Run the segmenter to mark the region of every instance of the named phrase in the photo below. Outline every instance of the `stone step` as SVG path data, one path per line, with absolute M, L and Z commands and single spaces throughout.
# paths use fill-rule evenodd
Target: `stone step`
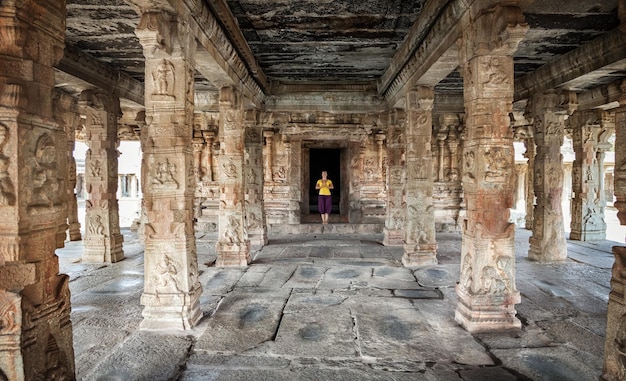
M 333 234 L 357 234 L 382 233 L 384 225 L 382 224 L 361 224 L 339 223 L 330 223 L 325 225 L 320 223 L 312 223 L 308 224 L 273 224 L 268 226 L 268 234 L 273 235 L 300 234 L 322 234 L 326 233 Z

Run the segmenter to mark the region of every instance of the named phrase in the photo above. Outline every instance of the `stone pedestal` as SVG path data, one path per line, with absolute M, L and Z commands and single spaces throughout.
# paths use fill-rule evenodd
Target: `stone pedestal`
M 202 289 L 198 279 L 198 266 L 193 221 L 193 202 L 195 186 L 192 145 L 193 127 L 193 82 L 194 76 L 193 57 L 196 48 L 195 39 L 185 24 L 176 24 L 167 12 L 143 12 L 136 33 L 144 49 L 146 75 L 145 79 L 146 125 L 142 130 L 141 139 L 144 152 L 142 166 L 144 205 L 146 220 L 144 228 L 145 248 L 145 282 L 141 302 L 145 307 L 140 328 L 149 330 L 190 329 L 199 321 L 202 315 L 199 305 L 199 299 Z
M 122 247 L 123 237 L 120 233 L 119 222 L 119 213 L 117 196 L 118 180 L 117 119 L 119 112 L 119 99 L 113 97 L 104 91 L 94 90 L 88 90 L 81 93 L 80 104 L 82 113 L 86 116 L 85 127 L 88 147 L 85 163 L 85 178 L 88 195 L 86 202 L 86 222 L 83 255 L 83 261 L 92 263 L 109 262 L 117 262 L 124 258 Z
M 432 88 L 421 87 L 416 91 L 409 92 L 407 96 L 406 163 L 406 184 L 405 189 L 406 211 L 403 265 L 408 266 L 419 266 L 437 264 L 434 212 L 432 192 L 433 188 L 433 166 L 431 148 L 432 122 L 432 111 L 434 96 Z
M 11 380 L 30 380 L 75 379 L 72 329 L 70 319 L 70 297 L 68 276 L 59 274 L 58 258 L 55 254 L 61 229 L 67 219 L 68 155 L 67 138 L 58 114 L 53 112 L 54 66 L 62 58 L 64 46 L 65 1 L 3 1 L 0 6 L 0 125 L 0 378 Z
M 509 223 L 509 210 L 512 206 L 513 193 L 514 159 L 513 140 L 509 114 L 512 110 L 513 90 L 513 54 L 528 29 L 520 9 L 515 7 L 497 6 L 480 12 L 470 25 L 465 28 L 460 46 L 460 52 L 464 81 L 464 99 L 466 115 L 466 138 L 464 143 L 462 176 L 467 210 L 463 228 L 460 281 L 457 287 L 458 303 L 455 316 L 456 321 L 470 332 L 501 330 L 521 327 L 514 306 L 521 300 L 515 284 L 514 224 Z
M 573 163 L 572 174 L 572 189 L 573 197 L 571 201 L 571 226 L 570 239 L 584 241 L 604 240 L 606 236 L 606 224 L 604 220 L 605 196 L 603 191 L 604 175 L 604 152 L 610 145 L 606 142 L 613 131 L 602 124 L 602 111 L 589 110 L 591 111 L 576 112 L 567 120 L 571 128 L 573 139 L 573 145 L 576 157 Z
M 554 93 L 537 94 L 529 101 L 528 110 L 533 120 L 533 134 L 536 145 L 536 153 L 534 161 L 534 169 L 532 177 L 534 181 L 534 193 L 536 197 L 536 205 L 534 209 L 532 235 L 530 239 L 530 249 L 528 255 L 530 259 L 538 261 L 557 261 L 566 259 L 567 253 L 563 222 L 562 204 L 563 182 L 563 158 L 560 150 L 563 142 L 565 116 L 566 112 L 561 106 L 563 98 L 560 94 Z
M 219 238 L 216 246 L 217 252 L 216 266 L 247 266 L 250 261 L 250 242 L 248 237 L 245 216 L 244 167 L 244 134 L 243 115 L 241 94 L 233 88 L 225 87 L 220 90 L 220 124 L 219 137 L 221 146 L 219 160 L 220 205 L 219 210 Z

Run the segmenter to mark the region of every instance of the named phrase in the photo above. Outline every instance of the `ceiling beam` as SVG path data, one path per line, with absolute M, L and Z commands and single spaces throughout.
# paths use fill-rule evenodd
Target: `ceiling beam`
M 144 105 L 144 87 L 143 83 L 119 71 L 114 69 L 91 56 L 78 50 L 71 46 L 66 45 L 63 57 L 55 67 L 59 70 L 97 88 L 117 94 L 121 98 L 125 99 L 142 106 Z
M 562 55 L 557 59 L 540 67 L 536 70 L 515 80 L 514 100 L 516 101 L 529 98 L 533 93 L 541 93 L 551 89 L 562 89 L 574 91 L 581 91 L 581 87 L 591 79 L 608 76 L 617 71 L 622 71 L 626 69 L 626 34 L 617 28 L 580 47 Z

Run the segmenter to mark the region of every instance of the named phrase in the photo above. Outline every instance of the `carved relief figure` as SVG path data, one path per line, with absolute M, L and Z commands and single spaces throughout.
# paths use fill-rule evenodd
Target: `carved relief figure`
M 224 171 L 224 173 L 227 178 L 236 178 L 238 173 L 236 165 L 233 162 L 231 158 L 227 163 L 224 163 L 222 167 Z
M 7 127 L 0 124 L 0 205 L 15 205 L 15 194 L 14 187 L 10 178 L 8 171 L 10 161 L 8 157 L 4 155 L 1 151 L 2 151 L 6 142 L 7 134 Z
M 277 182 L 285 182 L 286 180 L 286 170 L 284 166 L 281 166 L 277 168 L 273 175 L 274 179 L 273 180 Z
M 511 167 L 510 160 L 507 158 L 503 149 L 494 148 L 484 153 L 486 164 L 486 169 L 485 176 L 486 180 L 495 181 L 505 181 Z
M 261 226 L 261 221 L 260 219 L 255 213 L 251 212 L 248 219 L 248 228 L 251 229 L 259 229 Z
M 485 77 L 484 86 L 489 87 L 503 85 L 508 85 L 509 81 L 507 76 L 498 58 L 491 58 L 489 61 L 482 64 Z
M 52 139 L 48 135 L 44 134 L 39 139 L 37 143 L 34 157 L 30 162 L 32 173 L 33 192 L 30 206 L 52 206 L 59 203 L 59 182 L 57 174 L 58 173 L 56 159 L 56 148 Z
M 88 229 L 90 234 L 95 235 L 101 236 L 104 235 L 104 227 L 100 215 L 95 215 L 89 222 Z
M 241 243 L 240 235 L 240 231 L 241 227 L 239 221 L 232 215 L 228 217 L 228 225 L 226 231 L 224 235 L 226 241 L 232 244 L 237 244 Z
M 155 89 L 155 95 L 163 95 L 172 96 L 175 82 L 174 67 L 171 62 L 170 62 L 165 59 L 163 59 L 152 73 Z
M 177 278 L 178 270 L 177 265 L 171 257 L 164 255 L 162 261 L 158 265 L 154 280 L 155 289 L 157 293 L 176 292 L 182 292 Z
M 166 159 L 165 162 L 157 162 L 155 177 L 154 175 L 152 182 L 155 185 L 173 185 L 178 187 L 178 182 L 175 178 L 177 174 L 177 169 L 175 164 L 169 162 L 169 159 Z

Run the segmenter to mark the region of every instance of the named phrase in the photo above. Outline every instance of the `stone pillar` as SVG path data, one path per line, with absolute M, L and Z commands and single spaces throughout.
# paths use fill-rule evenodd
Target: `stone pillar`
M 572 189 L 573 197 L 571 201 L 571 226 L 570 239 L 584 241 L 604 240 L 606 236 L 606 224 L 604 220 L 605 198 L 603 190 L 604 176 L 603 162 L 604 158 L 604 153 L 607 149 L 607 141 L 612 131 L 602 124 L 602 111 L 590 110 L 588 111 L 576 111 L 568 121 L 571 126 L 575 156 L 572 172 Z
M 466 137 L 464 142 L 463 181 L 467 210 L 463 228 L 460 281 L 456 288 L 459 299 L 455 315 L 455 320 L 470 332 L 489 331 L 522 327 L 514 307 L 521 300 L 515 284 L 515 258 L 514 239 L 515 225 L 509 222 L 509 218 L 513 195 L 514 157 L 513 140 L 509 114 L 512 110 L 513 90 L 513 54 L 528 29 L 521 10 L 516 7 L 498 5 L 478 13 L 476 18 L 465 28 L 460 45 L 460 59 L 464 81 L 464 99 L 466 115 Z
M 204 171 L 202 167 L 202 160 L 204 144 L 204 139 L 200 137 L 195 137 L 192 139 L 193 155 L 193 171 L 196 183 L 199 183 L 203 177 Z
M 58 258 L 55 254 L 57 233 L 61 224 L 67 220 L 68 152 L 66 134 L 63 127 L 56 122 L 53 110 L 54 66 L 62 58 L 64 46 L 65 1 L 45 1 L 24 0 L 0 2 L 0 108 L 0 380 L 28 380 L 75 379 L 72 329 L 70 319 L 70 296 L 68 275 L 59 274 Z
M 265 140 L 264 151 L 264 182 L 269 183 L 273 182 L 273 141 L 274 131 L 268 130 L 263 131 L 263 136 Z
M 246 127 L 245 146 L 245 186 L 246 192 L 245 199 L 246 225 L 250 242 L 251 248 L 257 250 L 268 244 L 266 221 L 264 209 L 263 192 L 263 148 L 262 135 L 254 124 Z
M 378 169 L 377 176 L 379 179 L 383 179 L 384 167 L 383 168 L 384 158 L 384 144 L 386 135 L 382 133 L 378 133 L 374 136 L 377 147 L 377 158 L 378 162 L 377 169 Z
M 82 258 L 84 262 L 96 263 L 109 262 L 118 262 L 124 258 L 122 247 L 123 237 L 120 233 L 118 202 L 117 198 L 118 182 L 117 119 L 120 112 L 119 99 L 103 91 L 97 90 L 85 90 L 81 95 L 79 103 L 82 112 L 86 117 L 85 125 L 88 149 L 85 162 L 85 178 L 87 190 L 84 246 Z
M 185 330 L 192 328 L 201 318 L 199 299 L 202 289 L 198 279 L 198 270 L 196 246 L 193 224 L 193 208 L 195 185 L 193 171 L 192 137 L 193 133 L 194 81 L 194 57 L 196 43 L 187 23 L 174 21 L 167 12 L 151 11 L 142 14 L 136 33 L 144 49 L 145 63 L 145 91 L 146 125 L 142 130 L 142 147 L 144 151 L 142 166 L 144 211 L 147 219 L 144 227 L 145 241 L 145 282 L 141 302 L 145 307 L 140 328 L 152 330 L 174 329 Z
M 534 221 L 535 198 L 534 187 L 535 158 L 536 154 L 536 148 L 534 140 L 532 136 L 532 129 L 528 129 L 531 135 L 524 139 L 524 144 L 526 148 L 524 155 L 527 160 L 527 169 L 525 181 L 525 208 L 526 212 L 525 223 L 525 229 L 532 230 Z
M 387 204 L 383 244 L 386 246 L 402 246 L 404 239 L 404 223 L 406 211 L 406 206 L 403 201 L 404 191 L 405 167 L 403 156 L 405 147 L 404 134 L 405 125 L 406 121 L 402 117 L 402 120 L 398 120 L 391 124 L 388 130 L 387 150 L 388 166 L 386 178 L 387 186 Z
M 435 235 L 435 226 L 433 200 L 432 194 L 433 188 L 433 172 L 431 144 L 432 128 L 432 111 L 434 99 L 433 88 L 422 87 L 408 93 L 406 109 L 407 115 L 406 146 L 406 217 L 404 229 L 404 253 L 402 261 L 405 266 L 419 266 L 437 264 L 436 252 L 437 246 Z
M 204 159 L 202 161 L 201 170 L 203 171 L 203 175 L 202 180 L 205 181 L 210 182 L 214 181 L 213 168 L 213 142 L 215 137 L 215 133 L 210 131 L 202 131 L 205 143 L 204 147 L 203 152 Z
M 550 92 L 543 94 L 537 94 L 530 99 L 528 109 L 532 119 L 533 135 L 536 146 L 536 153 L 533 164 L 532 174 L 536 203 L 533 214 L 533 224 L 528 257 L 533 260 L 540 261 L 557 261 L 566 259 L 567 255 L 562 208 L 563 178 L 563 158 L 561 152 L 561 146 L 563 142 L 565 118 L 566 112 L 561 106 L 563 99 L 559 94 Z
M 243 112 L 241 94 L 236 90 L 230 87 L 225 87 L 220 90 L 220 103 L 219 136 L 221 146 L 219 160 L 220 201 L 219 210 L 219 237 L 216 248 L 217 252 L 216 266 L 247 266 L 250 261 L 250 244 L 245 223 L 244 186 L 244 154 L 243 150 L 244 140 Z
M 68 232 L 62 232 L 62 236 L 57 239 L 67 238 L 71 241 L 78 241 L 82 239 L 80 228 L 80 223 L 78 217 L 78 212 L 77 199 L 75 190 L 77 181 L 76 164 L 74 156 L 76 128 L 81 119 L 77 109 L 77 104 L 75 98 L 60 92 L 55 92 L 55 102 L 54 106 L 55 114 L 58 114 L 59 124 L 65 128 L 68 147 L 67 151 L 68 169 L 68 184 L 67 188 L 68 194 L 67 206 L 68 210 L 67 215 L 67 224 L 62 224 L 68 228 Z
M 615 260 L 612 270 L 611 289 L 609 296 L 607 316 L 607 325 L 605 339 L 604 364 L 601 380 L 616 381 L 626 379 L 626 246 L 613 246 L 613 252 Z M 618 211 L 617 215 L 621 225 L 626 225 L 626 88 L 626 80 L 622 84 L 622 94 L 621 105 L 615 113 L 615 176 L 614 191 L 616 199 L 615 206 Z

